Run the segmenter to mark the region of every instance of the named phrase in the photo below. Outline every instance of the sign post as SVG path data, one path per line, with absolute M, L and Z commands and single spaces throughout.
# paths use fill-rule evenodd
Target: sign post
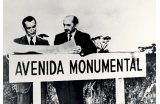
M 41 104 L 41 82 L 33 82 L 33 104 Z
M 116 104 L 125 104 L 125 97 L 124 84 L 124 79 L 122 78 L 118 78 L 114 79 L 116 80 Z

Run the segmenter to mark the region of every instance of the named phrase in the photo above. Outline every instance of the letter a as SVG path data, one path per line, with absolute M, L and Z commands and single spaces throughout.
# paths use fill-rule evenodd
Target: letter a
M 60 60 L 59 63 L 57 74 L 59 74 L 59 72 L 62 72 L 63 75 L 64 73 L 62 65 L 62 62 Z
M 22 71 L 20 62 L 18 62 L 15 75 L 17 75 L 17 73 L 20 73 L 22 76 Z M 21 70 L 18 70 L 19 69 Z
M 135 60 L 136 59 L 132 58 L 131 67 L 130 66 L 130 70 L 131 72 L 133 68 L 135 72 L 136 71 Z

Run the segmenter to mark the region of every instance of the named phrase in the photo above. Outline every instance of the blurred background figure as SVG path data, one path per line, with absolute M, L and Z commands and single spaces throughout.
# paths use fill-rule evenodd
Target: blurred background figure
M 138 48 L 140 52 L 144 52 L 149 54 L 154 53 L 156 53 L 156 44 L 154 43 L 152 44 L 150 45 L 152 46 L 148 46 L 144 47 L 140 46 Z
M 102 35 L 92 38 L 93 43 L 94 43 L 97 49 L 97 53 L 108 53 L 109 51 L 107 45 L 108 47 L 108 43 L 110 39 L 111 41 L 111 37 L 108 36 L 104 37 Z
M 59 104 L 59 102 L 56 90 L 53 84 L 55 83 L 53 82 L 47 82 L 47 99 L 46 104 Z

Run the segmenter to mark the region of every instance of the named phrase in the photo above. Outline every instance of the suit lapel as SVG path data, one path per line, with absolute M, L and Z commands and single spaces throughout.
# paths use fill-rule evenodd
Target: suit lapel
M 62 42 L 61 43 L 67 42 L 68 40 L 67 32 L 66 34 L 65 31 L 62 35 L 60 40 L 58 40 Z
M 22 42 L 26 45 L 29 45 L 28 39 L 27 39 L 26 35 L 22 38 Z
M 77 30 L 74 37 L 76 45 L 79 45 L 79 42 L 77 41 L 81 40 L 80 37 L 79 31 Z
M 68 41 L 68 37 L 66 32 L 65 34 L 64 41 Z
M 36 40 L 35 44 L 36 46 L 39 42 L 39 40 L 37 36 L 36 35 Z
M 41 42 L 40 37 L 39 39 L 36 35 L 36 40 L 35 45 L 41 45 Z

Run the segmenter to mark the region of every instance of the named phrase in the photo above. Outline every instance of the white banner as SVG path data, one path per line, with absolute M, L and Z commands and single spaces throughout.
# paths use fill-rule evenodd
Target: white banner
M 9 62 L 9 75 L 10 83 L 17 82 L 33 82 L 50 81 L 79 80 L 98 79 L 119 78 L 140 77 L 145 77 L 146 75 L 146 57 L 144 53 L 99 53 L 95 54 L 91 54 L 87 56 L 83 57 L 77 54 L 62 54 L 42 55 L 10 55 Z
M 8 50 L 8 54 L 18 53 L 23 54 L 31 52 L 38 53 L 48 54 L 59 53 L 73 53 L 73 48 L 77 47 L 76 46 L 75 41 L 73 40 L 66 42 L 60 45 L 46 46 L 47 45 L 42 46 L 44 45 L 35 45 L 37 46 L 31 45 L 26 45 L 18 44 L 13 42 L 9 48 Z

